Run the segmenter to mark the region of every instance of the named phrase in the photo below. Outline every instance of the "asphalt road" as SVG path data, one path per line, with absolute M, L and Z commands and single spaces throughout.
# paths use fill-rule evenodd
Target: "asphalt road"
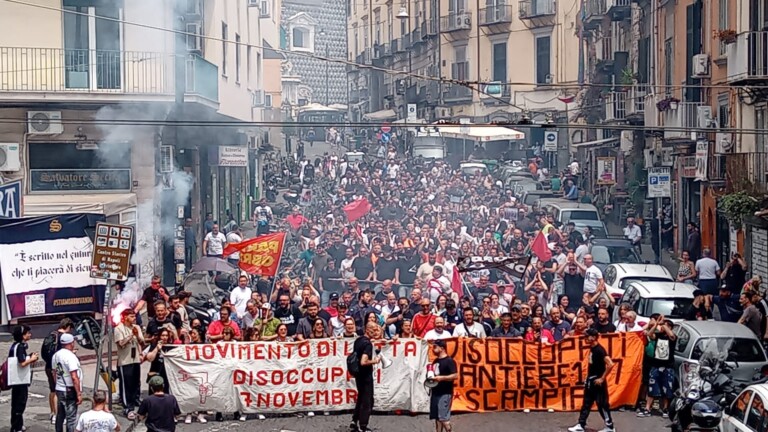
M 230 415 L 225 422 L 216 422 L 209 416 L 210 421 L 205 424 L 196 423 L 188 424 L 178 423 L 177 432 L 222 432 L 227 431 L 252 432 L 347 432 L 350 419 L 350 414 L 333 414 L 325 416 L 318 412 L 316 416 L 311 418 L 290 415 L 269 417 L 265 420 L 259 420 L 252 416 L 245 422 L 234 421 Z M 554 413 L 538 412 L 534 413 L 506 412 L 501 413 L 459 414 L 453 417 L 454 431 L 461 432 L 469 431 L 474 432 L 564 432 L 577 421 L 578 413 Z M 25 417 L 26 432 L 49 432 L 55 430 L 48 420 L 47 393 L 42 374 L 33 381 Z M 389 432 L 429 432 L 434 431 L 434 423 L 430 421 L 426 415 L 376 415 L 372 417 L 370 426 L 374 431 Z M 614 416 L 617 432 L 666 431 L 667 420 L 660 417 L 637 418 L 634 412 L 615 412 Z M 9 430 L 10 407 L 10 392 L 3 392 L 0 397 L 0 431 L 5 432 Z M 588 426 L 594 431 L 602 429 L 603 423 L 597 412 L 592 412 Z M 124 432 L 131 429 L 132 424 L 124 417 L 117 415 L 118 420 Z M 80 409 L 80 413 L 90 408 L 90 402 L 84 402 Z M 116 405 L 115 412 L 120 413 L 120 408 Z M 86 389 L 85 394 L 91 393 Z

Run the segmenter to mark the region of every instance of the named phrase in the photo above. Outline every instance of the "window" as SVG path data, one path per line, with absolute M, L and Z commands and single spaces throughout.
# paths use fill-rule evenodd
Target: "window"
M 392 5 L 388 5 L 387 24 L 387 37 L 390 41 L 394 39 L 393 26 L 393 7 Z
M 269 0 L 261 0 L 260 3 L 260 7 L 259 14 L 260 12 L 260 17 L 265 18 L 266 18 L 270 17 L 271 13 L 271 1 Z
M 728 22 L 729 22 L 728 18 L 729 0 L 719 0 L 719 7 L 718 14 L 719 12 L 718 22 L 720 30 L 724 30 L 729 28 Z M 723 57 L 726 53 L 726 49 L 727 45 L 721 40 L 719 42 L 719 55 Z
M 222 75 L 226 77 L 227 73 L 227 56 L 228 34 L 228 27 L 226 23 L 222 22 L 221 32 L 222 44 L 222 66 L 221 64 L 222 71 Z
M 454 63 L 450 66 L 452 66 L 451 75 L 452 79 L 461 80 L 469 80 L 469 63 L 467 58 L 466 47 L 462 46 L 463 47 L 454 47 Z
M 235 79 L 236 83 L 240 83 L 241 58 L 241 38 L 239 34 L 235 34 L 235 64 L 236 62 L 235 69 Z
M 101 17 L 119 19 L 121 9 L 114 6 L 84 7 L 71 0 L 66 0 L 63 9 L 74 13 L 63 13 L 65 84 L 67 88 L 116 89 L 120 89 L 122 85 L 121 48 L 122 50 L 120 24 L 113 20 L 96 18 Z
M 99 143 L 102 151 L 85 150 L 79 149 L 77 143 L 48 143 L 36 142 L 28 144 L 29 158 L 29 172 L 28 183 L 31 192 L 50 192 L 65 193 L 69 191 L 101 192 L 131 190 L 131 152 L 130 147 L 121 143 Z
M 670 299 L 658 298 L 650 298 L 646 300 L 645 304 L 638 309 L 639 315 L 647 317 L 655 313 L 659 313 L 670 319 L 682 319 L 692 303 L 692 298 L 674 298 Z
M 536 78 L 536 84 L 541 85 L 551 84 L 551 36 L 543 36 L 535 39 L 535 56 L 536 66 L 535 70 Z
M 725 338 L 715 338 L 719 350 L 729 349 L 727 361 L 732 361 L 750 363 L 756 363 L 765 362 L 765 357 L 759 343 L 756 339 L 723 337 Z M 697 341 L 690 358 L 697 361 L 701 356 L 703 351 L 710 342 L 712 338 L 702 338 Z
M 729 124 L 729 96 L 726 92 L 725 94 L 718 95 L 718 112 L 717 114 L 718 124 L 721 129 L 727 128 Z
M 507 43 L 505 42 L 494 44 L 492 53 L 493 55 L 492 59 L 493 65 L 493 81 L 497 81 L 503 83 L 507 83 Z
M 381 22 L 380 11 L 376 9 L 375 16 L 375 35 L 374 44 L 378 45 L 379 44 L 380 44 L 382 40 L 381 29 Z
M 271 108 L 272 107 L 272 103 L 273 95 L 269 94 L 265 94 L 264 106 L 267 108 Z
M 765 130 L 768 126 L 768 108 L 764 105 L 755 108 L 755 128 L 759 130 Z M 758 134 L 756 140 L 756 152 L 761 153 L 765 153 L 768 149 L 768 136 L 765 134 Z
M 690 333 L 686 330 L 678 326 L 675 330 L 675 332 L 677 335 L 677 342 L 675 345 L 675 354 L 683 354 L 685 351 L 690 341 Z
M 253 81 L 252 48 L 251 46 L 247 46 L 246 51 L 246 79 L 249 86 Z
M 300 48 L 309 49 L 309 33 L 308 29 L 301 27 L 294 27 L 292 31 L 292 47 L 296 48 Z
M 747 414 L 746 424 L 749 429 L 756 432 L 764 432 L 768 431 L 768 418 L 766 415 L 766 408 L 764 402 L 759 394 L 755 394 Z
M 743 422 L 747 413 L 747 409 L 753 394 L 753 391 L 747 389 L 740 394 L 736 401 L 734 401 L 731 407 L 730 413 L 733 417 L 741 422 Z

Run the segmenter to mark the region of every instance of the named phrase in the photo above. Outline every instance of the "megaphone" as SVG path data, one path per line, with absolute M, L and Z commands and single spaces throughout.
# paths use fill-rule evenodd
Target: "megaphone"
M 437 387 L 438 383 L 435 379 L 436 374 L 435 373 L 434 366 L 433 364 L 429 364 L 428 366 L 427 364 L 427 372 L 426 376 L 425 385 L 428 388 L 432 388 Z
M 384 369 L 385 369 L 391 366 L 393 362 L 392 360 L 380 354 L 378 356 L 380 360 L 381 367 Z

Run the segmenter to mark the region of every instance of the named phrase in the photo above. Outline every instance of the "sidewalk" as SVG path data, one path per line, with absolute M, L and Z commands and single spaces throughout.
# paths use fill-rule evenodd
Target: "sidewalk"
M 672 254 L 665 250 L 661 251 L 661 264 L 668 269 L 673 276 L 677 275 L 677 273 L 679 266 L 679 262 L 677 256 Z M 644 261 L 648 261 L 652 263 L 656 260 L 650 243 L 650 239 L 645 238 L 641 248 L 643 252 L 641 257 Z M 621 236 L 623 228 L 612 222 L 606 222 L 606 226 L 608 230 L 608 234 L 612 236 Z

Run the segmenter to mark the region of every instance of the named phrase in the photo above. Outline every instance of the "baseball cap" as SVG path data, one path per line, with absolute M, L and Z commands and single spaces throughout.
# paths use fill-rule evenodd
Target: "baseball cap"
M 446 348 L 446 343 L 444 340 L 440 339 L 433 341 L 433 345 L 438 346 L 442 348 Z
M 154 375 L 156 376 L 152 376 L 148 382 L 149 386 L 152 387 L 160 387 L 164 386 L 164 381 L 162 377 L 158 375 Z
M 266 310 L 271 310 L 272 308 L 270 303 L 268 302 L 266 302 L 262 304 L 261 309 Z
M 75 342 L 74 336 L 68 333 L 65 333 L 61 335 L 59 340 L 60 340 L 61 345 L 65 345 L 73 343 Z
M 335 293 L 331 293 L 329 299 L 332 300 L 338 300 L 339 298 L 339 294 L 334 292 Z

